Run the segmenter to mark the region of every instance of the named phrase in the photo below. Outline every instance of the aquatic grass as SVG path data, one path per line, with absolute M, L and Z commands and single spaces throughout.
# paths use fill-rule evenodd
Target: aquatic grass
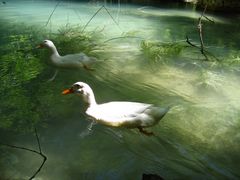
M 38 53 L 35 49 L 36 43 L 42 36 L 43 31 L 35 27 L 26 26 L 22 24 L 9 26 L 6 22 L 6 30 L 2 29 L 3 34 L 2 35 L 3 40 L 0 49 L 1 53 L 0 54 L 0 78 L 1 84 L 0 89 L 1 101 L 0 108 L 1 110 L 0 115 L 1 119 L 0 128 L 3 129 L 10 129 L 13 131 L 25 132 L 32 131 L 33 127 L 41 120 L 40 115 L 36 110 L 37 103 L 36 105 L 30 97 L 30 93 L 31 89 L 27 89 L 26 86 L 39 76 L 42 72 L 44 67 L 44 63 L 38 57 Z
M 158 62 L 162 60 L 167 57 L 170 57 L 179 55 L 186 46 L 184 44 L 180 43 L 166 43 L 143 40 L 140 45 L 141 50 L 144 56 L 151 62 Z
M 1 69 L 0 74 L 1 88 L 0 86 L 1 102 L 0 106 L 1 110 L 0 117 L 1 115 L 1 121 L 0 128 L 4 128 L 4 129 L 8 128 L 13 130 L 20 131 L 24 132 L 32 129 L 35 123 L 41 120 L 40 119 L 38 113 L 35 112 L 33 107 L 36 106 L 32 102 L 24 86 L 29 83 L 39 75 L 43 69 L 39 60 L 31 54 L 26 56 L 23 52 L 12 51 L 5 55 L 1 56 L 0 69 Z
M 167 42 L 169 43 L 155 41 L 143 40 L 140 45 L 140 49 L 142 52 L 145 58 L 150 62 L 163 62 L 168 59 L 170 59 L 173 57 L 177 57 L 181 56 L 186 58 L 183 59 L 190 61 L 197 60 L 202 61 L 203 59 L 196 55 L 196 50 L 192 49 L 194 48 L 188 48 L 190 47 L 185 41 L 173 42 Z M 209 52 L 205 52 L 208 56 L 208 62 L 212 64 L 211 66 L 233 66 L 231 67 L 238 65 L 240 62 L 240 56 L 239 52 L 235 50 L 230 50 L 232 51 L 220 53 L 216 52 L 214 53 L 219 55 L 218 56 L 218 57 Z M 221 56 L 221 59 L 217 58 Z M 206 47 L 204 48 L 208 48 L 210 47 Z
M 232 67 L 240 65 L 240 52 L 235 50 L 231 50 L 228 54 L 229 55 L 226 55 L 222 61 L 222 64 L 226 66 L 234 66 Z
M 203 90 L 205 92 L 210 92 L 206 90 L 210 90 L 216 93 L 220 92 L 221 90 L 221 86 L 223 82 L 222 76 L 216 72 L 215 73 L 207 70 L 206 69 L 202 69 L 200 72 L 199 77 L 196 81 L 196 86 L 197 86 L 199 90 Z
M 23 88 L 17 87 L 13 88 L 7 90 L 9 91 L 5 91 L 4 96 L 2 93 L 1 102 L 1 124 L 0 128 L 3 129 L 11 129 L 11 131 L 16 131 L 24 133 L 25 132 L 31 131 L 35 124 L 40 121 L 40 119 L 39 114 L 35 111 L 36 107 L 36 103 L 35 105 L 31 100 L 31 98 L 27 95 L 27 91 Z
M 82 32 L 82 26 L 61 26 L 63 27 L 59 28 L 58 33 L 54 34 L 51 40 L 53 40 L 57 47 L 61 53 L 61 54 L 78 53 L 82 52 L 88 54 L 86 55 L 91 55 L 98 56 L 93 51 L 99 48 L 100 48 L 101 40 L 103 35 L 102 35 L 101 31 L 86 31 Z
M 2 84 L 1 90 L 4 86 L 4 88 L 10 88 L 16 86 L 18 86 L 27 82 L 34 78 L 36 78 L 38 74 L 40 74 L 42 68 L 40 64 L 38 59 L 35 57 L 30 55 L 26 57 L 23 53 L 18 52 L 16 53 L 8 54 L 4 56 L 1 57 L 0 67 L 1 69 L 1 75 L 0 77 Z
M 18 86 L 18 85 L 26 82 L 34 78 L 42 71 L 41 64 L 41 63 L 34 53 L 30 51 L 32 51 L 33 47 L 32 48 L 31 36 L 25 34 L 22 34 L 18 35 L 10 35 L 8 38 L 9 43 L 6 44 L 2 46 L 1 47 L 2 51 L 9 52 L 5 54 L 0 56 L 1 58 L 0 66 L 1 72 L 0 78 L 2 83 L 5 84 L 1 87 L 11 87 L 11 85 Z

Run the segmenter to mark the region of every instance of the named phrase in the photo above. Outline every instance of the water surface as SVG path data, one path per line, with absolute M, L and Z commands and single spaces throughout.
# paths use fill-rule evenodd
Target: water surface
M 46 50 L 34 50 L 35 45 L 44 39 L 54 39 L 61 29 L 75 27 L 82 28 L 99 8 L 103 5 L 99 3 L 81 3 L 68 1 L 60 2 L 48 23 L 49 17 L 57 3 L 56 1 L 12 1 L 0 5 L 0 17 L 1 25 L 0 29 L 1 67 L 1 116 L 1 142 L 37 149 L 37 143 L 31 128 L 37 127 L 43 151 L 49 159 L 35 179 L 141 179 L 142 173 L 151 173 L 158 174 L 166 179 L 239 179 L 239 165 L 240 161 L 239 152 L 240 145 L 239 100 L 240 96 L 239 63 L 239 26 L 236 19 L 229 19 L 222 16 L 207 15 L 216 22 L 213 24 L 204 19 L 204 42 L 209 51 L 219 58 L 221 62 L 215 61 L 207 62 L 198 50 L 188 46 L 184 41 L 187 34 L 193 43 L 199 43 L 197 27 L 198 16 L 202 13 L 190 8 L 173 9 L 133 6 L 125 4 L 118 5 L 106 4 L 107 8 L 116 22 L 109 15 L 105 8 L 91 21 L 84 31 L 89 32 L 95 31 L 98 35 L 95 49 L 91 51 L 86 50 L 83 43 L 83 51 L 92 55 L 96 55 L 99 61 L 94 67 L 96 71 L 90 72 L 83 70 L 62 70 L 53 82 L 46 82 L 54 72 L 54 68 L 49 65 Z M 83 114 L 83 105 L 80 98 L 75 96 L 61 96 L 61 91 L 77 81 L 87 82 L 93 89 L 98 103 L 117 100 L 144 102 L 164 106 L 172 105 L 173 107 L 160 123 L 151 129 L 158 136 L 150 137 L 141 134 L 136 130 L 110 128 L 97 124 L 93 126 L 91 132 L 87 128 L 90 122 Z M 1 146 L 0 152 L 1 156 L 0 165 L 2 179 L 28 179 L 40 165 L 41 158 L 28 152 Z M 153 59 L 142 52 L 141 45 L 142 41 L 151 42 L 174 42 L 183 44 L 184 48 L 179 54 L 164 54 Z M 73 49 L 69 46 L 58 43 L 59 54 L 71 53 Z M 22 58 L 31 65 L 20 67 L 8 64 Z M 19 67 L 12 70 L 3 67 Z M 32 35 L 29 45 L 29 35 Z M 86 41 L 79 41 L 79 45 Z

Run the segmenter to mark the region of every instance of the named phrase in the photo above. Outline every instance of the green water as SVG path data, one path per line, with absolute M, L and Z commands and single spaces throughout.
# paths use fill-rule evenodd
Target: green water
M 104 9 L 96 16 L 82 32 L 84 26 L 97 10 L 101 7 L 101 3 L 81 3 L 66 1 L 60 3 L 48 23 L 48 18 L 56 5 L 57 1 L 27 1 L 9 1 L 5 4 L 0 4 L 0 78 L 1 82 L 0 91 L 1 98 L 0 113 L 0 142 L 35 149 L 37 149 L 37 142 L 34 133 L 34 126 L 38 129 L 42 150 L 49 159 L 35 179 L 58 179 L 62 180 L 77 179 L 141 179 L 142 173 L 150 173 L 157 174 L 167 179 L 240 179 L 239 169 L 240 159 L 239 153 L 240 143 L 240 103 L 240 82 L 239 78 L 240 64 L 239 41 L 240 29 L 238 16 L 229 17 L 207 14 L 215 23 L 204 20 L 204 42 L 206 47 L 218 60 L 211 55 L 207 62 L 199 51 L 185 43 L 187 34 L 193 43 L 199 43 L 197 20 L 201 13 L 193 10 L 189 7 L 178 9 L 144 7 L 121 4 L 120 10 L 117 5 L 106 4 L 107 9 L 119 25 L 118 26 Z M 150 137 L 141 134 L 136 130 L 110 128 L 97 124 L 93 126 L 91 131 L 87 130 L 90 122 L 83 114 L 83 104 L 80 98 L 70 95 L 65 97 L 61 95 L 62 90 L 72 85 L 75 81 L 83 81 L 88 83 L 92 88 L 99 103 L 118 100 L 144 102 L 164 106 L 172 105 L 173 107 L 160 123 L 150 129 L 158 136 Z M 0 179 L 27 179 L 32 176 L 41 163 L 41 157 L 26 151 L 0 146 Z M 45 39 L 51 39 L 56 45 L 60 54 L 83 52 L 89 55 L 94 56 L 99 60 L 94 66 L 94 71 L 62 69 L 53 82 L 46 81 L 54 74 L 54 68 L 50 64 L 47 50 L 38 50 L 34 47 Z

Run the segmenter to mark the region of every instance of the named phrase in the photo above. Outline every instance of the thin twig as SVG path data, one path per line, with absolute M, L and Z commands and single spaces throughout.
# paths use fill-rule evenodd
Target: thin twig
M 38 145 L 39 150 L 40 154 L 41 152 L 42 154 L 41 147 L 39 139 L 36 128 L 35 129 L 35 133 Z
M 104 8 L 107 12 L 114 22 L 119 28 L 120 29 L 121 29 L 119 25 L 116 21 L 108 10 L 105 6 L 103 6 Z
M 51 18 L 59 4 L 60 4 L 61 1 L 58 1 L 58 2 L 55 6 L 47 21 L 45 25 L 46 26 L 47 26 L 49 22 L 51 19 Z
M 0 142 L 0 145 L 7 146 L 13 148 L 20 149 L 32 152 L 38 154 L 39 154 L 39 152 L 34 150 L 23 147 L 12 145 L 7 144 Z
M 114 22 L 118 27 L 121 31 L 121 29 L 119 25 L 108 10 L 104 5 L 100 7 L 89 20 L 84 27 L 82 31 L 83 33 L 84 31 L 89 24 L 96 15 L 103 9 L 107 10 L 106 11 Z
M 33 176 L 28 179 L 31 180 L 36 177 L 36 176 L 41 170 L 47 159 L 47 158 L 44 154 L 40 153 L 38 154 L 41 155 L 43 158 L 43 160 L 40 166 L 36 172 L 35 172 Z
M 211 19 L 204 15 L 203 16 L 204 18 L 209 21 L 213 23 L 215 23 L 215 21 Z
M 101 6 L 94 14 L 89 20 L 84 27 L 82 31 L 82 33 L 91 21 L 98 13 L 99 11 L 100 13 L 100 10 L 105 6 Z
M 118 8 L 117 15 L 116 19 L 117 19 L 119 25 L 119 14 L 121 10 L 121 0 L 118 0 Z
M 220 61 L 222 61 L 214 55 L 212 55 L 214 54 L 206 50 L 204 50 L 206 54 L 207 56 L 207 54 L 215 59 L 215 60 Z
M 24 150 L 40 155 L 43 159 L 43 160 L 40 166 L 37 170 L 29 179 L 30 180 L 31 180 L 36 177 L 36 176 L 41 170 L 47 159 L 47 157 L 42 153 L 41 146 L 37 132 L 36 127 L 35 129 L 35 133 L 38 145 L 39 151 L 34 150 L 27 148 L 13 145 L 2 143 L 0 141 L 0 145 L 1 145 L 17 149 L 21 149 Z
M 190 41 L 187 35 L 186 37 L 186 42 L 192 46 L 200 49 L 201 48 L 191 42 Z

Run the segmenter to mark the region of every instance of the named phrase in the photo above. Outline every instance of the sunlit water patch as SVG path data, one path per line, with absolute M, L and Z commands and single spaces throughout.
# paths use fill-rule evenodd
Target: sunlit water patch
M 239 25 L 228 23 L 226 19 L 208 14 L 209 17 L 215 19 L 215 23 L 204 21 L 204 33 L 206 48 L 222 61 L 205 61 L 199 50 L 188 46 L 185 40 L 187 34 L 194 43 L 199 43 L 196 24 L 200 13 L 190 10 L 175 10 L 123 5 L 118 10 L 118 6 L 108 5 L 106 7 L 112 18 L 104 8 L 92 20 L 89 25 L 85 26 L 90 19 L 102 4 L 94 3 L 80 3 L 68 1 L 59 3 L 55 1 L 9 1 L 4 5 L 0 5 L 0 19 L 3 24 L 0 28 L 1 68 L 1 121 L 0 125 L 3 130 L 1 136 L 2 141 L 31 148 L 36 148 L 34 134 L 28 133 L 34 126 L 38 127 L 43 151 L 49 158 L 37 178 L 45 179 L 140 179 L 143 172 L 158 174 L 167 179 L 238 179 L 240 175 L 238 171 L 240 142 L 239 125 L 239 67 L 238 62 L 239 56 Z M 61 91 L 77 81 L 87 82 L 93 89 L 98 103 L 116 100 L 134 101 L 150 103 L 163 106 L 173 106 L 170 111 L 159 124 L 151 129 L 158 137 L 147 137 L 134 130 L 109 128 L 96 124 L 89 130 L 89 121 L 83 114 L 83 104 L 80 98 L 75 96 L 61 97 Z M 89 55 L 97 57 L 98 63 L 94 65 L 94 71 L 90 72 L 83 69 L 79 70 L 61 70 L 54 82 L 47 82 L 55 70 L 48 63 L 49 56 L 46 50 L 37 50 L 33 48 L 44 39 L 48 38 L 53 40 L 62 55 L 82 51 Z M 31 176 L 39 164 L 39 158 L 28 153 L 1 147 L 1 178 L 25 179 Z M 179 44 L 172 46 L 174 42 Z M 20 136 L 23 132 L 27 133 Z

